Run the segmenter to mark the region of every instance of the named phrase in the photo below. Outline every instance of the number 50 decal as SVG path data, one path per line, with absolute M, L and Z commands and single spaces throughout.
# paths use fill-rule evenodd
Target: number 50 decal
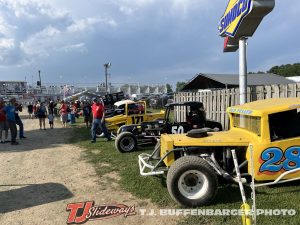
M 183 134 L 184 133 L 184 129 L 183 126 L 172 126 L 172 131 L 171 129 L 172 134 Z
M 283 154 L 283 151 L 279 148 L 275 148 L 277 147 L 267 149 L 262 153 L 261 158 L 264 161 L 259 170 L 261 172 L 267 171 L 272 172 L 277 172 L 283 169 L 287 171 L 300 167 L 300 147 L 298 146 L 288 148 Z

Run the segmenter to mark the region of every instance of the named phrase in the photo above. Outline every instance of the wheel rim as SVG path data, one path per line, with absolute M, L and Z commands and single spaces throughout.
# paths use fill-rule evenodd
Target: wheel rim
M 125 137 L 121 140 L 120 145 L 121 149 L 124 151 L 129 151 L 133 150 L 133 149 L 135 145 L 134 139 L 131 137 Z
M 185 197 L 189 199 L 198 199 L 204 196 L 205 194 L 208 190 L 208 180 L 205 175 L 201 172 L 197 170 L 191 170 L 184 172 L 180 177 L 178 181 L 178 188 L 180 193 Z

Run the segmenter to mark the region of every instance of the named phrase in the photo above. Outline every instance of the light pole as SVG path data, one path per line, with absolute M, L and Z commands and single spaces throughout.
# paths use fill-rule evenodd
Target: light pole
M 111 63 L 106 63 L 104 64 L 105 72 L 105 81 L 106 87 L 105 85 L 106 89 L 106 93 L 108 93 L 108 68 L 112 67 L 111 66 Z
M 42 93 L 41 79 L 41 77 L 40 72 L 42 71 L 38 70 L 39 76 L 39 80 L 40 92 Z

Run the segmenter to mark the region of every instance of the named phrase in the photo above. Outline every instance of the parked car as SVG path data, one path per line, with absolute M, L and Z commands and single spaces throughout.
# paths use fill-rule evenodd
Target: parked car
M 118 130 L 121 126 L 126 125 L 135 124 L 139 124 L 145 121 L 152 121 L 156 119 L 162 119 L 164 116 L 164 111 L 159 111 L 161 112 L 154 113 L 147 111 L 146 102 L 142 101 L 135 102 L 131 101 L 125 101 L 124 104 L 120 104 L 118 107 L 118 113 L 115 112 L 115 115 L 111 116 L 106 116 L 105 119 L 106 125 L 109 131 L 113 133 L 117 133 Z
M 167 133 L 172 134 L 181 133 L 186 133 L 191 129 L 207 127 L 218 130 L 218 131 L 222 130 L 222 125 L 218 122 L 206 119 L 206 117 L 203 105 L 201 102 L 185 102 L 181 103 L 177 103 L 167 104 L 165 112 L 164 119 L 157 120 L 148 122 L 144 122 L 139 125 L 138 124 L 126 125 L 122 126 L 118 131 L 117 136 L 115 143 L 116 149 L 123 153 L 135 151 L 139 146 L 144 145 L 148 145 L 150 144 L 155 145 L 157 141 L 161 134 Z M 183 110 L 184 114 L 180 114 L 179 110 Z

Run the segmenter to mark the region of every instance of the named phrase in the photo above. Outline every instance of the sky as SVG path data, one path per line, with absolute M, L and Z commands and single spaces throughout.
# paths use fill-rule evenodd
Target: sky
M 109 83 L 175 84 L 178 81 L 186 81 L 192 78 L 196 73 L 207 73 L 238 74 L 238 52 L 232 53 L 223 53 L 223 40 L 218 33 L 218 23 L 226 8 L 228 1 L 224 0 L 78 0 L 0 0 L 0 80 L 26 80 L 30 83 L 38 80 L 38 71 L 41 70 L 42 82 L 51 83 L 99 83 L 105 81 L 104 70 L 104 63 L 111 63 L 109 70 Z M 279 0 L 270 14 L 265 17 L 253 37 L 248 39 L 247 56 L 249 72 L 266 71 L 276 65 L 300 62 L 299 25 L 300 1 L 296 0 L 283 1 Z

